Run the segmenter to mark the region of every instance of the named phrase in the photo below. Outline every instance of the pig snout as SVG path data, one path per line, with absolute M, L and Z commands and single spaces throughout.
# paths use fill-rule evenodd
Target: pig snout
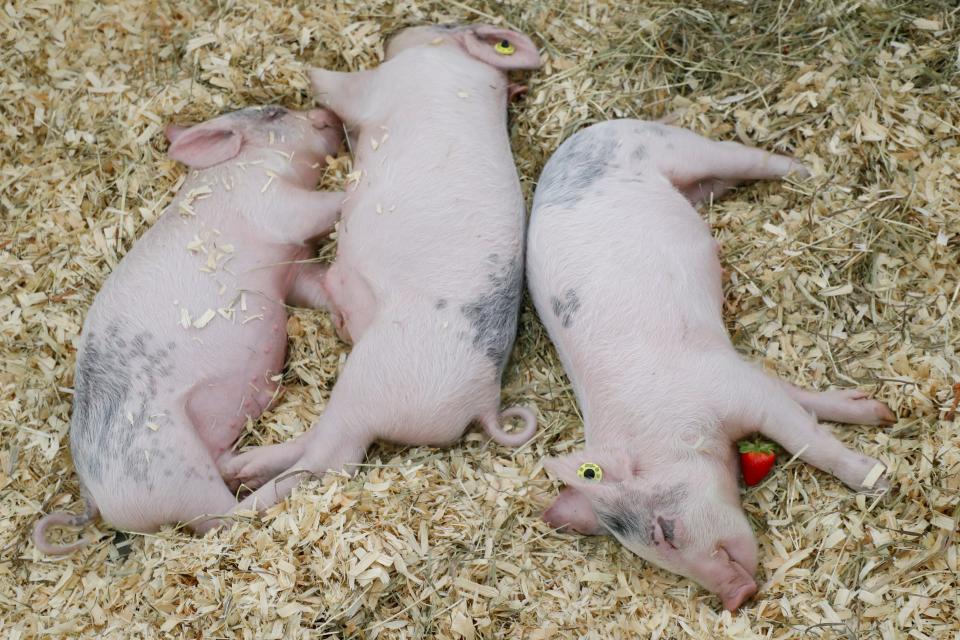
M 691 573 L 708 589 L 718 594 L 725 610 L 734 611 L 756 593 L 758 588 L 753 576 L 756 566 L 756 549 L 752 537 L 748 541 L 732 540 L 721 543 L 706 559 L 702 559 Z
M 322 139 L 325 148 L 320 151 L 325 155 L 335 155 L 344 135 L 343 124 L 336 114 L 327 109 L 318 108 L 310 110 L 305 114 L 308 120 L 315 131 Z
M 750 573 L 735 559 L 730 557 L 729 552 L 721 546 L 716 552 L 708 569 L 708 575 L 717 581 L 710 587 L 720 596 L 723 603 L 723 608 L 729 611 L 735 611 L 752 596 L 757 592 L 757 584 Z
M 339 118 L 331 110 L 319 108 L 308 111 L 306 115 L 314 128 L 321 130 L 328 128 L 332 128 L 339 131 L 343 126 Z
M 757 587 L 755 583 L 752 579 L 748 579 L 747 582 L 738 587 L 734 590 L 725 593 L 721 593 L 721 597 L 724 609 L 732 612 L 737 610 L 741 605 L 754 595 L 757 591 Z

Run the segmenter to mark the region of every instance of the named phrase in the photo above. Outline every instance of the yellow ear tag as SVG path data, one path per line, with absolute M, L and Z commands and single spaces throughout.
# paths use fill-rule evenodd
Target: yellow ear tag
M 600 482 L 603 476 L 603 472 L 600 466 L 594 463 L 584 463 L 578 467 L 577 473 L 578 477 L 589 482 Z
M 514 54 L 516 50 L 514 45 L 507 40 L 502 40 L 493 46 L 496 52 L 502 55 L 510 55 Z

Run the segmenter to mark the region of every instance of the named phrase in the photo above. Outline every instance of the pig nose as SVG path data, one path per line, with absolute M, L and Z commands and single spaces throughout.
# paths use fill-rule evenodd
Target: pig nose
M 752 579 L 749 582 L 741 585 L 734 590 L 721 594 L 722 601 L 724 609 L 734 612 L 745 602 L 756 593 L 758 589 L 756 584 Z
M 332 112 L 326 109 L 314 109 L 307 112 L 307 117 L 315 128 L 322 129 L 330 127 L 339 128 L 342 126 L 340 119 Z

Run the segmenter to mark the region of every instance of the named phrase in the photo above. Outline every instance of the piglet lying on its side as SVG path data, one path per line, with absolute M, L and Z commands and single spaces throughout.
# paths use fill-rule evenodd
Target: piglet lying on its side
M 412 445 L 447 445 L 459 438 L 471 422 L 479 422 L 499 443 L 517 445 L 532 437 L 536 417 L 526 408 L 499 409 L 501 375 L 514 340 L 522 288 L 525 210 L 505 124 L 508 88 L 505 70 L 539 67 L 537 48 L 522 34 L 486 25 L 407 28 L 389 41 L 385 62 L 375 69 L 353 73 L 314 70 L 310 75 L 317 97 L 343 119 L 354 141 L 355 165 L 361 177 L 348 188 L 338 235 L 338 255 L 323 280 L 322 291 L 340 334 L 355 343 L 320 420 L 303 436 L 281 444 L 247 451 L 224 464 L 224 476 L 250 487 L 262 485 L 243 505 L 263 509 L 286 496 L 300 479 L 299 471 L 354 470 L 375 438 Z M 525 429 L 507 434 L 499 423 L 509 416 L 524 418 Z
M 891 423 L 896 419 L 886 406 L 857 391 L 808 392 L 775 379 L 741 360 L 729 341 L 721 315 L 723 299 L 716 241 L 691 204 L 748 179 L 774 179 L 806 169 L 790 159 L 728 142 L 714 142 L 675 127 L 625 120 L 595 125 L 569 138 L 547 163 L 536 190 L 528 242 L 528 280 L 536 308 L 559 352 L 583 413 L 587 447 L 581 452 L 547 461 L 546 467 L 567 485 L 544 516 L 550 524 L 586 533 L 609 533 L 646 560 L 689 577 L 721 596 L 725 608 L 734 610 L 755 592 L 756 542 L 739 502 L 735 442 L 756 430 L 857 490 L 885 486 L 874 459 L 851 451 L 817 423 L 817 419 L 866 424 Z
M 173 202 L 152 228 L 145 232 L 105 282 L 86 317 L 78 351 L 71 430 L 71 450 L 87 503 L 85 516 L 53 513 L 39 520 L 33 536 L 38 548 L 47 553 L 68 553 L 84 543 L 56 547 L 45 539 L 48 526 L 81 526 L 100 513 L 106 522 L 121 529 L 149 532 L 167 523 L 183 522 L 199 533 L 220 523 L 205 516 L 230 512 L 238 503 L 218 472 L 217 459 L 232 446 L 248 417 L 256 418 L 270 402 L 276 388 L 273 378 L 283 366 L 286 343 L 286 304 L 311 303 L 320 268 L 295 262 L 311 256 L 310 241 L 332 230 L 344 194 L 314 192 L 326 155 L 336 153 L 343 133 L 338 119 L 325 109 L 300 113 L 273 106 L 244 109 L 189 128 L 168 127 L 169 155 L 193 168 Z

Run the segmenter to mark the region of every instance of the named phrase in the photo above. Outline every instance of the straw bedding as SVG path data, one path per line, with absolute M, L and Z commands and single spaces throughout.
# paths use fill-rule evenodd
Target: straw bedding
M 828 0 L 765 2 L 466 1 L 373 0 L 298 3 L 10 0 L 0 8 L 0 424 L 0 634 L 9 639 L 41 637 L 388 638 L 960 638 L 957 508 L 960 485 L 960 431 L 948 414 L 960 376 L 956 351 L 960 273 L 960 67 L 960 17 L 954 3 Z M 888 403 L 901 418 L 892 429 L 833 426 L 847 444 L 880 458 L 892 468 L 896 486 L 881 500 L 855 495 L 829 476 L 797 461 L 778 465 L 775 476 L 742 497 L 761 546 L 760 594 L 738 614 L 720 613 L 718 599 L 684 579 L 647 565 L 611 540 L 556 534 L 539 517 L 557 488 L 542 470 L 542 458 L 580 447 L 583 431 L 569 385 L 528 301 L 523 306 L 520 337 L 505 377 L 504 402 L 536 406 L 542 423 L 535 441 L 513 452 L 474 431 L 449 451 L 376 445 L 358 477 L 330 476 L 310 482 L 262 519 L 239 520 L 232 529 L 199 539 L 170 527 L 153 536 L 127 536 L 100 524 L 82 532 L 98 541 L 66 559 L 44 558 L 28 539 L 40 513 L 81 507 L 67 440 L 77 339 L 85 312 L 103 280 L 170 199 L 185 169 L 164 157 L 163 123 L 204 119 L 226 110 L 270 101 L 294 107 L 311 104 L 304 70 L 309 64 L 350 71 L 378 64 L 385 35 L 402 26 L 430 21 L 499 21 L 529 33 L 543 50 L 544 68 L 529 77 L 530 94 L 511 110 L 511 137 L 527 196 L 545 160 L 564 138 L 591 122 L 617 117 L 672 118 L 700 133 L 794 154 L 815 172 L 808 181 L 748 186 L 706 208 L 727 268 L 725 315 L 737 349 L 786 379 L 812 387 L 862 387 Z M 293 313 L 284 393 L 276 407 L 245 431 L 242 446 L 281 441 L 303 431 L 321 411 L 348 351 L 322 312 Z M 323 187 L 337 189 L 351 169 L 345 153 L 328 170 Z

